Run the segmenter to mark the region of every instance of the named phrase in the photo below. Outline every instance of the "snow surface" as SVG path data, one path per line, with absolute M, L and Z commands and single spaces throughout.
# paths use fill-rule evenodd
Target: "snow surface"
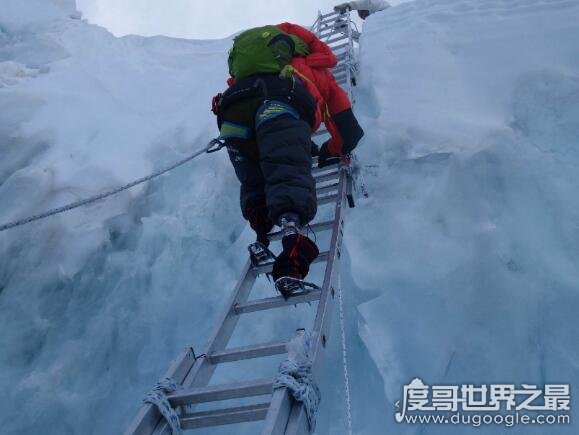
M 358 111 L 368 134 L 359 154 L 362 161 L 373 166 L 367 179 L 371 197 L 349 216 L 345 242 L 350 253 L 357 296 L 360 316 L 359 332 L 384 381 L 385 433 L 467 433 L 464 427 L 431 426 L 401 429 L 393 424 L 388 411 L 402 398 L 401 386 L 418 376 L 428 384 L 569 382 L 575 391 L 579 385 L 579 285 L 579 99 L 579 4 L 574 1 L 416 1 L 374 16 L 364 26 Z M 520 426 L 511 432 L 530 434 L 577 433 L 577 425 L 564 427 Z M 506 428 L 478 428 L 478 433 L 507 433 Z M 377 433 L 369 426 L 366 433 Z
M 356 110 L 367 133 L 359 149 L 370 197 L 347 215 L 342 283 L 345 293 L 355 434 L 469 433 L 469 427 L 401 426 L 394 422 L 394 403 L 402 398 L 402 386 L 417 376 L 431 384 L 516 382 L 521 383 L 569 382 L 575 391 L 579 385 L 579 259 L 579 55 L 579 4 L 573 0 L 418 0 L 374 15 L 365 22 L 361 48 L 361 67 Z M 2 434 L 100 434 L 121 432 L 132 419 L 144 395 L 185 345 L 201 348 L 244 263 L 245 245 L 253 238 L 238 212 L 237 183 L 224 153 L 198 160 L 155 182 L 91 206 L 0 234 L 0 386 L 8 400 L 0 400 L 0 425 Z M 0 224 L 123 184 L 181 158 L 205 144 L 217 131 L 208 107 L 211 96 L 223 88 L 229 39 L 207 41 L 115 36 L 82 20 L 72 0 L 1 0 L 0 23 Z M 292 311 L 243 319 L 235 344 L 288 337 L 315 307 L 301 307 Z M 335 348 L 335 361 L 327 360 L 318 433 L 344 433 L 341 363 Z M 478 433 L 545 434 L 545 427 L 522 426 L 509 430 L 498 427 L 479 427 Z M 279 359 L 240 367 L 244 377 L 275 366 Z M 548 434 L 577 433 L 576 425 L 548 427 Z M 240 375 L 229 368 L 216 372 L 216 383 Z M 264 280 L 257 291 L 270 295 L 271 287 Z M 249 425 L 237 433 L 255 433 L 257 425 Z M 230 429 L 214 429 L 202 433 L 230 433 Z

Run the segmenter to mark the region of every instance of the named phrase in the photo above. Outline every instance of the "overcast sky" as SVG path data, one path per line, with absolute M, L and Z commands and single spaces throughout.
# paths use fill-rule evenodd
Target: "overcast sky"
M 265 0 L 135 0 L 76 0 L 78 8 L 89 21 L 107 28 L 116 35 L 136 34 L 145 36 L 158 35 L 198 39 L 224 38 L 240 30 L 256 26 L 287 21 L 310 26 L 315 19 L 318 10 L 329 11 L 340 0 L 287 0 L 283 1 Z M 391 4 L 398 4 L 405 0 L 392 0 Z

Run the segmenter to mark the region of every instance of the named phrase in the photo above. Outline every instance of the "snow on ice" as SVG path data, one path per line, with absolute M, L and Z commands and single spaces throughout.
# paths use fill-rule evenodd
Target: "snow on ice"
M 402 386 L 419 376 L 428 384 L 569 382 L 573 392 L 579 385 L 579 198 L 579 56 L 579 4 L 570 0 L 416 0 L 373 15 L 365 22 L 360 51 L 360 74 L 356 110 L 367 133 L 358 150 L 370 196 L 347 215 L 342 282 L 345 294 L 355 434 L 465 434 L 466 427 L 398 425 L 394 419 L 394 404 L 402 398 Z M 121 432 L 132 419 L 144 395 L 185 345 L 200 348 L 245 262 L 245 247 L 253 238 L 237 210 L 237 183 L 224 153 L 194 161 L 155 182 L 94 205 L 0 234 L 0 385 L 7 400 L 0 400 L 0 426 L 5 434 L 97 434 Z M 83 20 L 72 0 L 2 0 L 0 19 L 0 223 L 23 217 L 121 185 L 181 158 L 205 144 L 217 132 L 209 107 L 210 97 L 224 87 L 229 39 L 204 41 L 130 36 L 119 38 Z M 325 392 L 317 433 L 345 433 L 340 358 L 327 362 L 321 384 Z M 290 336 L 309 311 L 301 307 L 285 317 L 248 318 L 235 340 L 274 339 L 269 333 Z M 518 426 L 508 433 L 544 434 L 544 426 Z M 573 426 L 551 426 L 548 434 L 575 433 Z M 503 427 L 481 427 L 477 433 L 506 433 Z M 227 370 L 217 373 L 217 382 L 233 377 Z M 248 377 L 264 366 L 245 366 Z M 255 433 L 257 425 L 249 424 L 242 433 Z M 261 284 L 264 295 L 272 291 L 266 280 Z M 203 433 L 230 433 L 226 428 Z

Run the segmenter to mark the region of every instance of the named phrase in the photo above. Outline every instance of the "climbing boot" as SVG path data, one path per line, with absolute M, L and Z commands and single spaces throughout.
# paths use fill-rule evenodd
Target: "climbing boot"
M 307 282 L 303 280 L 286 276 L 278 278 L 275 282 L 276 289 L 286 300 L 291 297 L 309 293 L 311 291 L 320 289 L 320 287 L 312 283 Z

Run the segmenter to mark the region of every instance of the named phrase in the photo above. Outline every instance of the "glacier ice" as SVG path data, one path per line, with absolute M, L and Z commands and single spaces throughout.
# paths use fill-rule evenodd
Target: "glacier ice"
M 464 433 L 464 427 L 398 425 L 394 419 L 394 403 L 401 398 L 402 386 L 418 376 L 430 383 L 569 382 L 575 390 L 579 384 L 578 324 L 579 239 L 578 160 L 579 116 L 579 8 L 575 2 L 563 0 L 508 1 L 416 0 L 374 15 L 365 22 L 360 52 L 361 72 L 355 107 L 367 134 L 359 150 L 370 194 L 347 216 L 343 273 L 355 434 Z M 244 263 L 245 247 L 253 238 L 237 211 L 237 183 L 224 153 L 196 161 L 155 182 L 94 205 L 0 235 L 0 385 L 10 399 L 0 401 L 1 433 L 99 434 L 120 432 L 132 418 L 145 394 L 184 346 L 201 347 Z M 22 217 L 123 184 L 186 155 L 217 133 L 207 102 L 224 84 L 228 40 L 189 41 L 162 37 L 114 37 L 104 29 L 80 21 L 73 0 L 3 0 L 0 16 L 0 222 Z M 321 382 L 324 392 L 317 433 L 344 433 L 341 363 L 338 357 L 325 365 Z M 291 334 L 309 312 L 307 306 L 293 311 L 291 318 L 248 318 L 235 340 L 270 339 L 270 334 Z M 544 427 L 519 426 L 508 433 L 544 434 Z M 549 427 L 549 433 L 575 433 L 574 427 Z M 478 433 L 506 433 L 504 428 L 482 427 Z M 239 374 L 224 370 L 215 374 L 222 381 Z M 248 377 L 260 364 L 243 367 Z M 329 340 L 337 356 L 340 340 Z M 243 433 L 254 433 L 257 425 L 247 425 Z M 259 291 L 272 291 L 264 280 Z M 217 428 L 203 433 L 230 433 Z

